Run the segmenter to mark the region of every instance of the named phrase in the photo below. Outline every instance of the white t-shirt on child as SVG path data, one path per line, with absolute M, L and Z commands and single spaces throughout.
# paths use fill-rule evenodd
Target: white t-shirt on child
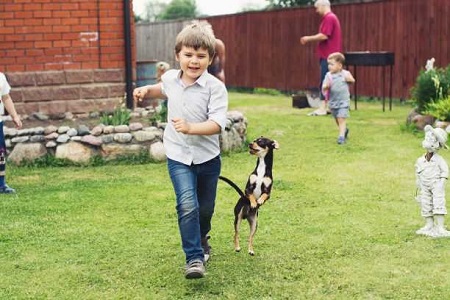
M 0 72 L 0 99 L 1 100 L 1 97 L 10 93 L 10 90 L 11 88 L 4 74 Z M 0 115 L 4 115 L 4 106 L 2 102 L 0 101 L 0 110 Z M 0 117 L 0 121 L 2 121 L 1 119 Z

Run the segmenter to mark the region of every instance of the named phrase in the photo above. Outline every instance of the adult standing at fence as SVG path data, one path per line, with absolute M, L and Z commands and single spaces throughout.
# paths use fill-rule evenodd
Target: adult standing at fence
M 336 52 L 342 52 L 342 39 L 340 22 L 337 16 L 331 11 L 331 5 L 329 0 L 316 0 L 314 4 L 316 11 L 322 18 L 319 28 L 319 32 L 314 35 L 305 36 L 301 37 L 300 41 L 302 45 L 313 42 L 318 42 L 316 49 L 316 53 L 319 59 L 320 67 L 320 81 L 319 90 L 322 91 L 322 84 L 328 69 L 327 59 L 330 54 Z M 320 99 L 322 100 L 319 108 L 309 115 L 327 115 L 327 107 L 324 95 L 320 91 Z
M 213 59 L 211 63 L 208 68 L 208 72 L 216 77 L 224 83 L 225 83 L 225 74 L 224 70 L 225 66 L 225 45 L 223 41 L 219 39 L 216 39 L 215 50 L 215 54 Z

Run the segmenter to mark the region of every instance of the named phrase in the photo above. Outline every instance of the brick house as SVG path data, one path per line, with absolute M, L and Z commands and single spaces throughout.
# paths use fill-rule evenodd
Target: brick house
M 132 0 L 10 0 L 0 2 L 0 71 L 5 73 L 12 87 L 11 95 L 19 114 L 30 114 L 34 112 L 40 112 L 55 116 L 65 112 L 79 113 L 112 110 L 124 96 L 127 91 L 131 91 L 135 68 L 134 49 L 134 23 L 132 11 Z M 127 98 L 127 104 L 132 103 L 130 94 Z

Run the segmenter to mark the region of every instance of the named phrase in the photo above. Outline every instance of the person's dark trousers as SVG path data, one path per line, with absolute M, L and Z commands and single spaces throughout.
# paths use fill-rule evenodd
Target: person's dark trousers
M 319 85 L 320 93 L 320 98 L 321 100 L 325 100 L 325 96 L 322 93 L 322 86 L 325 76 L 328 71 L 328 64 L 327 59 L 321 58 L 320 61 L 320 87 Z
M 3 187 L 5 184 L 5 179 L 6 161 L 6 147 L 4 135 L 3 126 L 3 122 L 0 122 L 0 187 Z

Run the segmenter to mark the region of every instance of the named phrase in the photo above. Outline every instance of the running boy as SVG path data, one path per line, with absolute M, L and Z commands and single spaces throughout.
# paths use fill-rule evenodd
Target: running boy
M 185 277 L 189 279 L 203 277 L 205 272 L 205 263 L 209 258 L 208 232 L 211 228 L 211 221 L 214 211 L 218 178 L 221 168 L 219 135 L 226 122 L 226 114 L 228 106 L 228 95 L 225 85 L 218 79 L 207 72 L 207 67 L 211 64 L 215 49 L 215 39 L 211 26 L 205 22 L 196 22 L 185 27 L 176 37 L 175 56 L 180 66 L 180 70 L 169 70 L 162 77 L 162 82 L 152 85 L 136 88 L 133 93 L 135 100 L 141 100 L 145 97 L 166 97 L 168 101 L 168 123 L 164 132 L 163 141 L 166 152 L 169 173 L 176 197 L 176 207 L 181 240 L 186 259 Z
M 4 107 L 9 114 L 12 118 L 12 120 L 17 128 L 21 128 L 22 124 L 21 120 L 17 113 L 13 102 L 9 94 L 11 88 L 4 74 L 0 72 L 0 93 L 1 101 Z M 11 194 L 16 192 L 15 190 L 7 185 L 5 181 L 6 165 L 6 147 L 3 129 L 3 120 L 4 119 L 0 118 L 0 194 Z
M 325 96 L 329 108 L 339 128 L 339 134 L 337 142 L 339 144 L 345 144 L 349 131 L 346 125 L 346 120 L 349 116 L 350 96 L 349 83 L 354 83 L 355 80 L 350 72 L 343 69 L 345 58 L 343 54 L 339 52 L 336 52 L 329 55 L 327 60 L 329 72 L 326 74 L 322 88 L 322 91 Z

